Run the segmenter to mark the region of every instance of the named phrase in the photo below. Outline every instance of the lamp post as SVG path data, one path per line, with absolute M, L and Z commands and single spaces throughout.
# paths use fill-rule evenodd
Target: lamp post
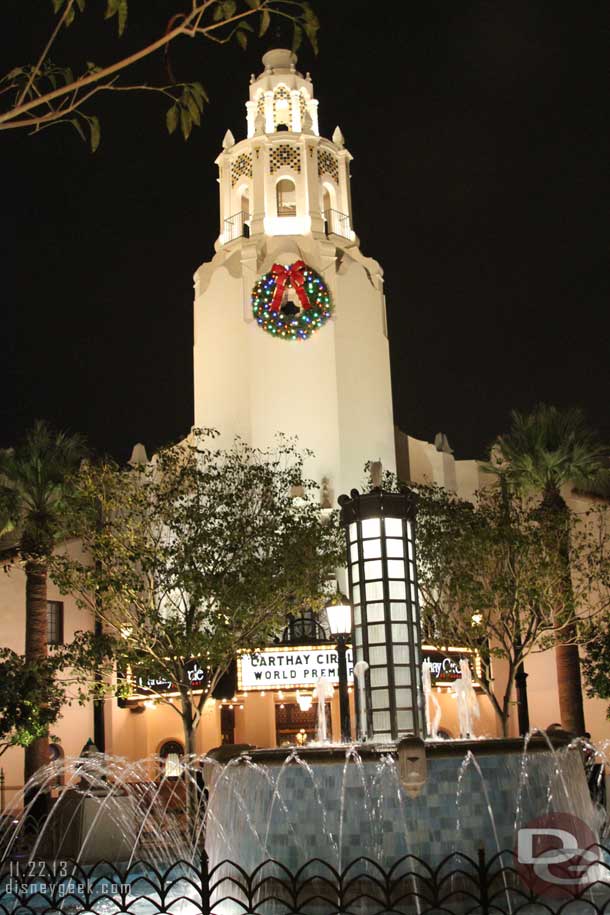
M 343 742 L 351 742 L 351 728 L 348 687 L 346 654 L 348 641 L 351 637 L 352 623 L 351 605 L 348 599 L 339 591 L 328 603 L 326 607 L 330 630 L 337 643 L 339 691 L 341 736 Z
M 366 662 L 365 686 L 367 733 L 378 742 L 389 742 L 410 735 L 418 737 L 425 735 L 421 666 L 420 629 L 415 548 L 415 497 L 409 490 L 393 494 L 377 488 L 362 495 L 356 489 L 338 499 L 341 509 L 341 521 L 346 533 L 349 584 L 354 616 L 354 659 Z

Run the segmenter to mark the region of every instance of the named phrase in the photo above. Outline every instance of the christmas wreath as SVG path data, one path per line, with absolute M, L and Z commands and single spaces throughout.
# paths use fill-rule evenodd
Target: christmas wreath
M 252 296 L 253 313 L 260 327 L 273 336 L 289 340 L 306 340 L 329 319 L 332 311 L 331 297 L 328 289 L 322 278 L 301 260 L 289 266 L 273 264 L 271 271 L 260 278 L 253 289 Z

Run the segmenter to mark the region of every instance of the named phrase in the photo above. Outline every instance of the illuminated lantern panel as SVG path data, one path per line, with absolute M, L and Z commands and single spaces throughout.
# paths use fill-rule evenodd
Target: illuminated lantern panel
M 415 557 L 413 500 L 411 496 L 377 491 L 359 496 L 354 491 L 351 499 L 341 497 L 342 519 L 347 536 L 349 582 L 353 607 L 353 634 L 355 659 L 368 662 L 366 689 L 368 732 L 376 741 L 395 740 L 408 734 L 424 736 L 421 679 L 420 628 Z

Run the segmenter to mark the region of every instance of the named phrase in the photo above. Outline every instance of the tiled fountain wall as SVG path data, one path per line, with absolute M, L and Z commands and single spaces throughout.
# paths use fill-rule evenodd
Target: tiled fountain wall
M 594 826 L 595 813 L 588 794 L 581 758 L 577 750 L 538 751 L 524 757 L 519 753 L 485 753 L 465 763 L 462 755 L 428 757 L 428 781 L 418 797 L 410 799 L 400 786 L 395 756 L 391 755 L 345 761 L 341 756 L 329 762 L 299 760 L 268 765 L 254 755 L 250 762 L 233 762 L 211 791 L 206 845 L 212 864 L 227 857 L 247 868 L 267 858 L 273 857 L 293 868 L 316 856 L 335 866 L 344 866 L 363 854 L 387 866 L 409 852 L 433 865 L 456 850 L 475 856 L 482 845 L 490 855 L 501 849 L 515 847 L 515 827 L 549 811 L 572 812 Z

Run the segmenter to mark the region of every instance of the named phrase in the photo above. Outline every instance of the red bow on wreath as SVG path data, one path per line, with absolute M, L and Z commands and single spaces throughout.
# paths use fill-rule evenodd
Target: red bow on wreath
M 272 265 L 271 273 L 276 282 L 276 286 L 271 304 L 271 311 L 275 312 L 279 311 L 287 284 L 290 284 L 294 288 L 303 308 L 308 309 L 312 307 L 304 287 L 306 277 L 305 274 L 307 267 L 303 260 L 299 260 L 287 268 L 281 265 L 275 264 Z

